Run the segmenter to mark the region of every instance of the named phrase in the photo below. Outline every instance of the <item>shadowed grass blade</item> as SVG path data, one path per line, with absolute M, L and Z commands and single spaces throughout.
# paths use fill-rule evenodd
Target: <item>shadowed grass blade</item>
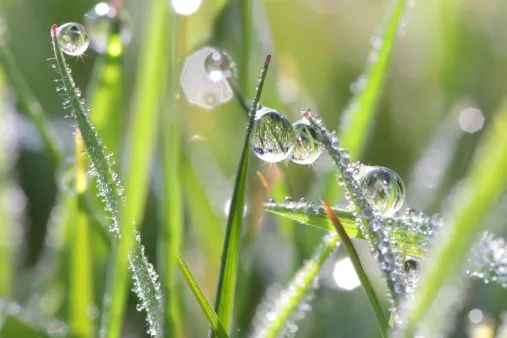
M 362 265 L 358 254 L 353 244 L 342 225 L 328 204 L 324 201 L 321 202 L 327 215 L 333 224 L 339 237 L 349 256 L 356 272 L 373 309 L 376 319 L 377 319 L 382 336 L 385 337 L 389 327 L 388 323 L 385 317 L 377 296 Z
M 458 191 L 454 202 L 450 209 L 449 215 L 452 222 L 444 231 L 425 265 L 430 268 L 423 270 L 420 283 L 413 302 L 407 315 L 408 322 L 403 337 L 413 337 L 419 323 L 426 314 L 436 296 L 446 282 L 453 276 L 459 273 L 465 261 L 469 251 L 479 232 L 484 226 L 483 218 L 504 190 L 507 183 L 507 135 L 505 131 L 507 127 L 507 101 L 504 101 L 496 117 L 490 126 L 477 151 L 472 165 L 461 187 Z
M 63 156 L 61 148 L 56 139 L 48 121 L 45 116 L 41 105 L 32 92 L 29 86 L 9 49 L 4 43 L 0 43 L 0 63 L 5 73 L 5 75 L 16 94 L 22 109 L 24 111 L 29 115 L 42 139 L 42 140 L 54 163 L 57 165 L 61 162 Z
M 71 332 L 78 337 L 83 338 L 91 338 L 95 336 L 93 321 L 89 314 L 93 304 L 93 294 L 91 260 L 89 221 L 87 216 L 79 202 L 75 203 L 76 221 L 74 224 L 70 224 L 71 230 L 70 260 L 69 269 L 70 274 L 69 283 L 69 323 Z M 79 130 L 75 130 L 75 159 L 76 157 L 75 185 L 77 196 L 73 197 L 78 201 L 86 193 L 87 187 L 87 174 L 85 148 Z
M 348 148 L 351 154 L 352 160 L 357 160 L 364 148 L 374 116 L 375 110 L 382 93 L 382 89 L 386 78 L 397 34 L 402 21 L 404 11 L 406 4 L 406 0 L 393 0 L 391 12 L 383 31 L 383 35 L 373 38 L 373 48 L 370 53 L 364 74 L 360 78 L 361 86 L 359 90 L 350 100 L 342 116 L 339 128 L 340 141 L 345 148 Z M 334 201 L 337 197 L 340 187 L 336 184 L 336 179 L 333 171 L 326 178 L 326 190 L 323 195 L 326 200 Z
M 199 285 L 197 281 L 193 276 L 191 272 L 185 262 L 182 256 L 178 253 L 177 261 L 181 271 L 183 274 L 188 286 L 190 287 L 204 314 L 207 318 L 210 324 L 212 332 L 216 337 L 221 338 L 227 338 L 228 336 L 225 330 L 216 313 L 206 298 Z
M 268 68 L 271 60 L 270 54 L 266 59 L 259 78 L 254 99 L 252 103 L 252 108 L 249 114 L 249 121 L 237 172 L 234 189 L 231 201 L 230 206 L 225 239 L 222 254 L 221 266 L 216 298 L 215 309 L 218 314 L 219 318 L 228 332 L 230 331 L 232 323 L 232 315 L 237 274 L 241 228 L 245 196 L 247 174 L 249 150 L 249 140 L 253 127 L 256 110 L 259 102 Z

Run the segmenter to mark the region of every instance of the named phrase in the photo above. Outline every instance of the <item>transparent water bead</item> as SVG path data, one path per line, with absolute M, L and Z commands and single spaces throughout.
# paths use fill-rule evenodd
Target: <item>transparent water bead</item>
M 221 53 L 215 48 L 207 46 L 200 49 L 187 57 L 184 62 L 180 78 L 180 82 L 183 92 L 190 103 L 206 109 L 212 109 L 217 106 L 231 100 L 233 96 L 233 92 L 226 78 L 222 76 L 220 79 L 212 80 L 206 69 L 206 61 L 209 56 L 216 52 Z
M 294 162 L 300 164 L 311 164 L 315 162 L 320 155 L 322 151 L 322 144 L 318 139 L 316 131 L 309 121 L 305 118 L 302 119 L 292 124 L 296 134 L 296 143 L 292 152 L 290 160 Z
M 99 53 L 103 53 L 106 51 L 110 28 L 113 19 L 117 14 L 115 8 L 106 2 L 99 2 L 84 15 L 84 24 L 88 31 L 90 39 L 90 47 Z M 121 28 L 121 32 L 120 34 L 123 44 L 126 45 L 131 41 L 131 32 L 129 26 L 128 16 L 123 10 L 120 14 Z
M 83 25 L 73 22 L 69 22 L 71 23 L 66 23 L 58 27 L 56 35 L 57 41 L 60 47 L 64 53 L 73 56 L 78 56 L 83 54 L 87 49 L 89 45 L 89 39 L 86 30 Z
M 254 124 L 250 140 L 250 144 L 255 155 L 266 162 L 275 163 L 286 159 L 291 153 L 296 143 L 296 134 L 292 126 L 285 116 L 270 108 L 266 107 L 261 107 L 256 113 Z
M 215 50 L 210 54 L 206 57 L 205 64 L 205 69 L 210 79 L 215 82 L 235 76 L 237 72 L 235 64 L 227 53 L 223 51 Z
M 385 216 L 391 216 L 400 209 L 404 202 L 405 196 L 405 187 L 403 182 L 399 175 L 393 171 L 391 169 L 379 166 L 363 166 L 359 172 L 358 180 L 364 197 L 374 210 Z

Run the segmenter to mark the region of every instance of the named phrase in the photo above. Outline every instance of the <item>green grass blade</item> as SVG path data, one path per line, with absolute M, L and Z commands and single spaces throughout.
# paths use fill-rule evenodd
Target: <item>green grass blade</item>
M 385 337 L 389 327 L 388 323 L 381 306 L 375 291 L 363 267 L 358 254 L 352 242 L 347 233 L 329 205 L 324 200 L 322 202 L 325 212 L 333 224 L 343 245 L 347 251 L 352 263 L 371 305 L 376 318 L 377 319 L 382 336 Z
M 249 121 L 237 172 L 234 189 L 231 201 L 222 256 L 216 300 L 215 305 L 215 309 L 218 314 L 219 318 L 228 332 L 230 332 L 232 321 L 234 298 L 237 277 L 240 237 L 246 186 L 249 149 L 249 140 L 253 127 L 256 110 L 260 97 L 271 58 L 271 56 L 268 56 L 262 69 L 257 86 L 255 96 L 252 102 L 252 108 L 249 114 Z
M 182 52 L 181 44 L 185 38 L 183 23 L 178 14 L 171 12 L 171 24 L 169 28 L 170 50 L 168 54 L 169 74 L 166 99 L 162 113 L 160 126 L 161 144 L 161 153 L 163 177 L 163 191 L 162 195 L 163 223 L 159 228 L 159 239 L 158 244 L 159 258 L 158 263 L 162 277 L 161 281 L 164 289 L 164 325 L 166 337 L 179 337 L 183 336 L 182 312 L 180 308 L 179 294 L 176 275 L 178 266 L 177 257 L 180 250 L 183 235 L 184 211 L 181 181 L 181 159 L 182 147 L 181 140 L 182 134 L 180 117 L 183 113 L 179 98 L 179 59 Z
M 45 147 L 56 165 L 60 164 L 63 157 L 62 151 L 60 146 L 49 123 L 46 118 L 40 102 L 36 99 L 9 49 L 4 43 L 0 43 L 0 62 L 7 78 L 15 93 L 23 111 L 25 111 L 31 119 L 41 137 Z
M 160 98 L 165 87 L 167 46 L 168 46 L 167 32 L 169 23 L 168 6 L 166 1 L 156 0 L 151 5 L 147 20 L 148 24 L 145 29 L 142 50 L 140 57 L 137 75 L 137 81 L 134 95 L 132 115 L 127 135 L 126 151 L 128 160 L 125 164 L 126 171 L 124 176 L 125 186 L 125 193 L 128 198 L 121 214 L 121 220 L 127 224 L 139 224 L 143 215 L 148 188 L 150 164 L 157 133 L 158 112 L 160 108 Z M 106 297 L 110 296 L 110 302 L 105 301 L 105 306 L 109 309 L 103 318 L 102 325 L 103 338 L 116 338 L 120 336 L 128 287 L 127 271 L 128 261 L 127 256 L 135 243 L 129 229 L 126 226 L 118 246 L 114 248 L 115 253 L 112 259 L 108 280 Z
M 323 209 L 317 206 L 306 203 L 300 205 L 294 204 L 286 204 L 266 203 L 265 210 L 269 212 L 291 220 L 300 223 L 308 225 L 324 231 L 334 231 L 333 224 L 326 216 Z M 423 255 L 429 239 L 426 235 L 410 232 L 408 223 L 400 222 L 399 226 L 396 227 L 391 235 L 395 237 L 403 247 L 407 249 L 407 254 L 419 257 Z M 349 237 L 361 239 L 365 239 L 355 222 L 352 211 L 334 208 L 332 210 L 340 220 Z
M 128 262 L 132 271 L 132 277 L 134 281 L 134 290 L 140 300 L 139 308 L 146 310 L 148 333 L 154 337 L 160 337 L 162 333 L 160 294 L 157 275 L 153 268 L 148 262 L 138 234 L 132 235 L 135 228 L 132 222 L 127 222 L 133 218 L 122 218 L 124 226 L 121 227 L 121 240 L 119 218 L 120 212 L 125 213 L 124 209 L 130 206 L 126 203 L 121 205 L 124 208 L 120 211 L 120 204 L 123 198 L 119 180 L 113 171 L 110 161 L 110 155 L 106 155 L 102 143 L 99 139 L 85 111 L 84 102 L 79 99 L 76 86 L 61 50 L 56 39 L 57 25 L 52 25 L 51 30 L 52 43 L 56 62 L 55 66 L 59 73 L 67 96 L 64 104 L 70 108 L 80 130 L 98 182 L 99 192 L 104 201 L 105 207 L 110 214 L 111 223 L 110 230 L 118 245 L 115 249 L 112 268 L 114 278 L 109 280 L 108 287 L 119 281 L 120 285 L 118 289 L 113 288 L 113 294 L 106 293 L 104 305 L 103 323 L 105 323 L 99 335 L 109 337 L 119 337 L 123 315 L 123 310 L 126 293 L 126 267 Z
M 352 160 L 357 160 L 363 150 L 367 140 L 370 128 L 374 118 L 374 114 L 381 95 L 393 51 L 396 38 L 402 19 L 407 0 L 393 0 L 391 13 L 383 30 L 383 35 L 374 39 L 374 44 L 373 49 L 370 53 L 364 75 L 364 84 L 356 94 L 350 100 L 342 116 L 339 128 L 340 141 L 345 148 L 348 148 L 351 154 Z M 326 176 L 326 190 L 323 195 L 326 200 L 332 201 L 336 199 L 340 188 L 336 183 L 334 172 Z
M 461 188 L 457 193 L 457 197 L 449 211 L 452 222 L 444 231 L 431 254 L 426 265 L 432 269 L 423 270 L 418 290 L 407 316 L 408 321 L 403 337 L 413 337 L 418 324 L 422 320 L 442 286 L 453 276 L 460 272 L 470 249 L 484 225 L 483 220 L 488 211 L 495 203 L 505 189 L 507 182 L 507 136 L 505 132 L 507 125 L 507 101 L 505 101 L 499 111 L 480 144 L 470 169 Z
M 120 35 L 121 25 L 118 15 L 116 16 L 111 25 L 106 52 L 100 58 L 94 68 L 91 82 L 89 90 L 90 96 L 90 118 L 97 130 L 97 133 L 103 137 L 103 141 L 109 150 L 114 154 L 120 154 L 120 148 L 122 132 L 124 123 L 122 114 L 123 110 L 123 71 L 122 67 L 124 46 Z
M 210 324 L 212 332 L 216 337 L 221 338 L 227 338 L 228 336 L 225 330 L 216 313 L 208 301 L 201 289 L 197 281 L 192 274 L 190 270 L 184 260 L 180 253 L 177 256 L 177 261 L 181 271 L 183 274 L 188 286 L 190 287 L 204 314 L 207 318 Z
M 76 203 L 76 222 L 70 225 L 72 229 L 70 252 L 69 270 L 70 274 L 69 283 L 69 323 L 71 332 L 77 337 L 82 338 L 91 338 L 95 336 L 93 320 L 89 314 L 93 304 L 93 293 L 91 259 L 89 224 L 88 217 L 79 203 Z M 74 197 L 79 201 L 79 196 L 83 196 L 86 192 L 87 188 L 87 171 L 84 145 L 79 130 L 75 131 L 75 146 L 76 170 L 75 185 L 77 196 Z

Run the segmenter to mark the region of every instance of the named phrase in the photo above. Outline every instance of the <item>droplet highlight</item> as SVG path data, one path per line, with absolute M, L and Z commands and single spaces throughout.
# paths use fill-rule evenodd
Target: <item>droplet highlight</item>
M 290 158 L 293 162 L 304 165 L 313 163 L 317 160 L 320 155 L 322 151 L 322 144 L 318 139 L 317 134 L 315 129 L 307 119 L 304 118 L 292 124 L 296 135 L 296 142 Z
M 57 41 L 61 49 L 65 54 L 73 56 L 78 56 L 83 54 L 87 49 L 89 45 L 89 39 L 86 30 L 83 25 L 73 22 L 69 22 L 71 23 L 66 23 L 58 27 L 57 31 L 56 36 Z
M 227 53 L 223 51 L 215 50 L 208 55 L 205 60 L 205 70 L 211 80 L 215 82 L 235 76 L 237 72 L 235 64 Z
M 261 107 L 256 113 L 253 129 L 250 138 L 250 145 L 255 155 L 264 161 L 272 163 L 279 162 L 289 157 L 296 143 L 296 134 L 293 127 L 284 115 L 268 107 Z
M 400 209 L 404 202 L 405 196 L 405 186 L 400 176 L 395 172 L 388 168 L 377 166 L 362 166 L 358 178 L 363 195 L 373 210 L 385 216 L 390 216 L 397 212 Z

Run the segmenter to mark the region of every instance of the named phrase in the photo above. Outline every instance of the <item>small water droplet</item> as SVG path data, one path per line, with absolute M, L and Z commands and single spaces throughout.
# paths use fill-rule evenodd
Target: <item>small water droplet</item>
M 363 195 L 373 209 L 383 215 L 388 216 L 392 215 L 400 209 L 403 204 L 405 197 L 405 186 L 399 175 L 390 169 L 378 166 L 363 166 L 359 173 L 358 181 L 359 180 Z
M 300 164 L 311 164 L 315 162 L 320 155 L 322 151 L 322 145 L 318 139 L 316 131 L 309 121 L 304 118 L 292 124 L 296 134 L 297 140 L 291 155 L 291 161 Z
M 205 70 L 209 77 L 212 81 L 217 82 L 225 78 L 236 76 L 236 67 L 234 63 L 227 53 L 223 51 L 215 50 L 206 57 L 204 65 Z
M 89 45 L 89 39 L 86 31 L 83 25 L 73 22 L 69 22 L 71 23 L 66 23 L 58 27 L 56 35 L 57 42 L 64 53 L 73 56 L 77 56 L 81 55 L 85 52 Z
M 264 161 L 274 163 L 284 160 L 291 154 L 296 142 L 296 135 L 294 129 L 285 116 L 270 108 L 263 107 L 256 112 L 253 129 L 250 138 L 250 144 L 255 155 Z
M 407 273 L 411 273 L 417 271 L 418 267 L 418 264 L 416 260 L 409 258 L 404 263 L 404 271 Z

